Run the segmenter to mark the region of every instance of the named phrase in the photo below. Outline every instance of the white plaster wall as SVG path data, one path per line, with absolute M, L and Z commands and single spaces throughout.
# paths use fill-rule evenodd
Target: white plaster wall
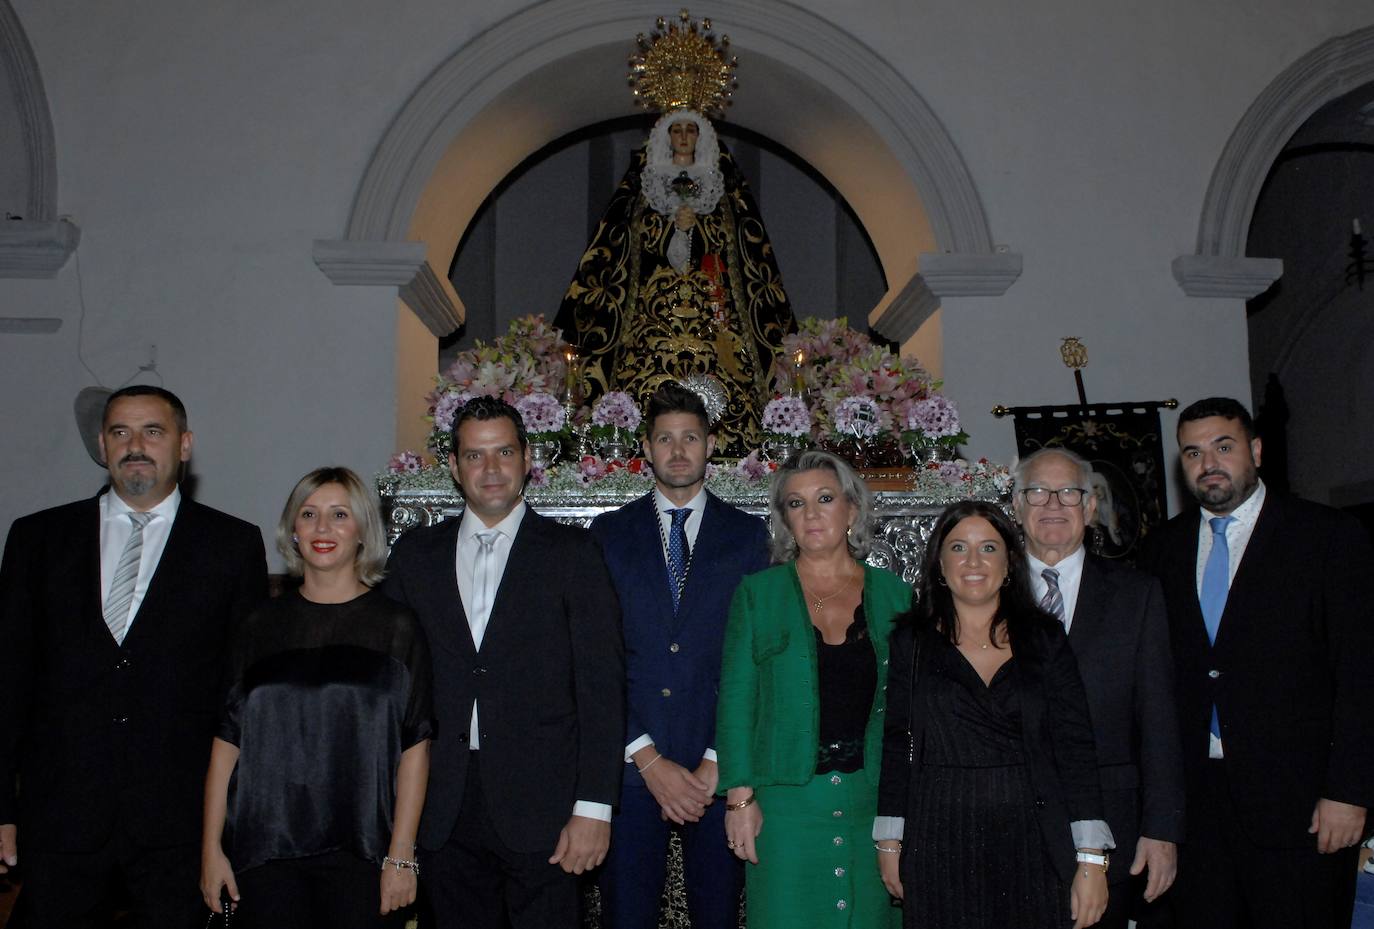
M 509 0 L 462 7 L 433 0 L 381 4 L 359 0 L 190 4 L 153 0 L 131 5 L 62 0 L 16 0 L 42 70 L 57 138 L 60 210 L 82 226 L 86 357 L 104 384 L 116 386 L 158 345 L 159 372 L 188 402 L 196 431 L 200 499 L 269 527 L 293 480 L 309 467 L 332 460 L 367 472 L 382 466 L 395 445 L 395 295 L 384 288 L 334 288 L 309 260 L 312 239 L 339 237 L 368 155 L 411 91 L 441 60 L 522 4 Z M 1011 427 L 984 412 L 995 403 L 1069 402 L 1074 395 L 1055 348 L 1061 335 L 1079 335 L 1090 348 L 1089 397 L 1104 400 L 1248 393 L 1244 311 L 1240 302 L 1187 299 L 1170 278 L 1169 261 L 1192 250 L 1202 198 L 1214 163 L 1243 110 L 1282 68 L 1321 41 L 1369 23 L 1368 0 L 1217 2 L 1162 0 L 1150 5 L 1053 0 L 1031 6 L 1011 1 L 808 0 L 803 5 L 849 29 L 904 75 L 944 121 L 978 183 L 996 240 L 1025 255 L 1025 273 L 1004 298 L 946 300 L 942 326 L 947 387 L 964 411 L 975 452 L 1005 459 L 1012 450 Z M 54 281 L 0 281 L 0 308 L 66 320 L 56 336 L 0 336 L 7 453 L 0 470 L 0 527 L 22 513 L 93 491 L 100 479 L 71 426 L 70 399 L 91 380 L 76 361 L 76 275 L 71 262 Z M 728 33 L 730 3 L 718 3 L 708 13 Z

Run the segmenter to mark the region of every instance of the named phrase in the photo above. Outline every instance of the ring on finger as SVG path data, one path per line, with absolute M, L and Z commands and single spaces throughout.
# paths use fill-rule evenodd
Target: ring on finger
M 727 848 L 732 849 L 737 848 L 739 844 L 733 840 L 727 840 Z

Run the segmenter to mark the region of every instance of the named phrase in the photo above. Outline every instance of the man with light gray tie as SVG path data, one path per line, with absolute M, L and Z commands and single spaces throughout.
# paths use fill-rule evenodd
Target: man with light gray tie
M 1200 509 L 1187 509 L 1151 536 L 1147 563 L 1164 585 L 1174 655 L 1189 816 L 1188 838 L 1182 850 L 1174 909 L 1178 927 L 1334 928 L 1350 926 L 1358 844 L 1368 830 L 1367 809 L 1374 800 L 1374 716 L 1362 702 L 1374 669 L 1374 632 L 1368 587 L 1374 560 L 1366 533 L 1354 519 L 1338 511 L 1268 490 L 1258 476 L 1262 446 L 1246 407 L 1229 398 L 1207 398 L 1180 413 L 1177 435 L 1185 484 Z
M 577 875 L 600 864 L 608 848 L 612 807 L 619 795 L 624 731 L 624 660 L 618 603 L 597 544 L 586 531 L 538 515 L 522 499 L 531 459 L 520 414 L 498 398 L 478 397 L 468 402 L 454 422 L 450 470 L 466 501 L 463 517 L 405 533 L 395 544 L 382 590 L 416 611 L 426 631 L 434 667 L 434 705 L 440 733 L 432 749 L 429 787 L 419 832 L 421 883 L 438 929 L 556 929 L 578 925 Z
M 109 473 L 109 488 L 97 496 L 17 519 L 10 530 L 0 571 L 0 726 L 0 874 L 22 858 L 24 880 L 13 921 L 30 929 L 82 929 L 108 926 L 117 885 L 125 891 L 137 926 L 152 929 L 203 926 L 206 914 L 199 892 L 199 840 L 204 777 L 223 699 L 223 660 L 234 625 L 266 594 L 265 554 L 258 528 L 183 497 L 177 483 L 194 443 L 182 401 L 164 388 L 136 384 L 112 393 L 105 406 L 99 445 Z
M 1087 695 L 1095 737 L 1105 816 L 1116 844 L 1108 869 L 1109 907 L 1097 925 L 1105 929 L 1124 929 L 1137 898 L 1153 902 L 1168 890 L 1177 872 L 1177 844 L 1184 838 L 1184 794 L 1167 623 L 1162 591 L 1153 577 L 1088 553 L 1083 542 L 1096 512 L 1091 463 L 1069 450 L 1048 447 L 1019 460 L 1015 470 L 1015 513 L 1025 532 L 1030 576 L 1041 606 L 1065 624 Z

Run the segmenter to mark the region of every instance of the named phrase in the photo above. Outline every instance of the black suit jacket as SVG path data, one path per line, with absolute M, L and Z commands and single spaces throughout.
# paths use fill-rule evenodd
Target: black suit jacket
M 102 616 L 98 497 L 29 515 L 14 522 L 8 536 L 0 576 L 0 671 L 7 699 L 0 759 L 0 822 L 20 822 L 23 847 L 68 852 L 93 851 L 118 832 L 142 845 L 154 847 L 199 842 L 204 776 L 223 698 L 224 661 L 233 628 L 267 592 L 263 538 L 255 526 L 183 498 L 155 573 L 122 645 L 113 640 Z M 19 773 L 20 795 L 11 790 Z
M 1072 882 L 1076 865 L 1070 824 L 1078 820 L 1103 820 L 1101 792 L 1088 707 L 1076 661 L 1061 624 L 1040 614 L 1009 626 L 1022 718 L 1022 742 L 1043 842 L 1053 866 L 1066 886 Z M 922 772 L 921 748 L 924 730 L 922 687 L 928 678 L 932 650 L 943 645 L 934 632 L 924 632 L 918 660 L 915 653 L 918 637 L 908 622 L 893 632 L 887 686 L 887 702 L 878 808 L 879 815 L 905 817 L 907 825 L 906 845 L 911 846 L 913 820 L 910 803 Z M 904 881 L 912 880 L 914 864 L 903 855 Z M 913 671 L 917 696 L 913 701 Z
M 469 756 L 469 727 L 474 700 L 479 703 L 483 791 L 495 831 L 506 845 L 519 852 L 551 852 L 578 799 L 614 805 L 618 798 L 623 757 L 625 670 L 618 603 L 598 547 L 587 531 L 558 523 L 527 509 L 511 548 L 479 651 L 474 644 L 457 585 L 455 565 L 460 518 L 406 532 L 394 545 L 383 590 L 417 612 L 429 641 L 434 672 L 434 706 L 439 734 L 431 749 L 431 775 L 418 839 L 423 848 L 441 848 L 451 835 L 461 808 Z
M 1139 835 L 1177 843 L 1184 839 L 1184 785 L 1175 706 L 1173 668 L 1163 593 L 1156 579 L 1133 569 L 1089 554 L 1085 560 L 1069 638 L 1085 688 L 1092 720 L 1106 820 L 1112 831 L 1120 864 L 1109 871 L 1112 882 L 1126 881 Z
M 1196 574 L 1200 514 L 1194 508 L 1174 518 L 1159 531 L 1146 558 L 1165 588 L 1176 671 L 1181 740 L 1190 801 L 1200 802 L 1208 753 L 1211 708 L 1215 702 L 1220 720 L 1227 778 L 1240 823 L 1254 843 L 1263 847 L 1311 847 L 1307 830 L 1316 800 L 1325 798 L 1371 807 L 1374 803 L 1374 715 L 1368 707 L 1369 684 L 1374 678 L 1374 618 L 1370 617 L 1369 589 L 1374 563 L 1367 536 L 1355 520 L 1331 508 L 1269 492 L 1228 594 L 1215 645 L 1209 644 L 1198 600 Z

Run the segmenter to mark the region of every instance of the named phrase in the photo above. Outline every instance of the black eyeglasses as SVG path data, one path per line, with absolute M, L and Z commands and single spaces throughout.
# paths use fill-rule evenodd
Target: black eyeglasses
M 1077 506 L 1081 504 L 1085 496 L 1089 491 L 1083 488 L 1069 487 L 1054 490 L 1038 487 L 1032 487 L 1020 491 L 1027 503 L 1033 506 L 1044 506 L 1049 503 L 1051 496 L 1057 497 L 1060 504 L 1067 507 Z

